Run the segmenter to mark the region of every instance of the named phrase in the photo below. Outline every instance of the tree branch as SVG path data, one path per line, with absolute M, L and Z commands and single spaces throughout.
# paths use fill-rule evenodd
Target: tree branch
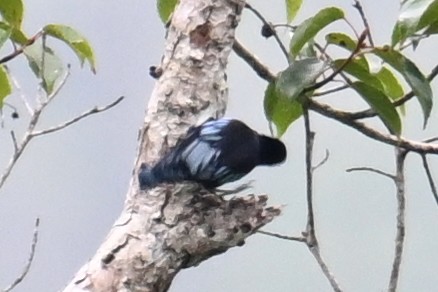
M 30 134 L 34 137 L 56 132 L 60 130 L 64 129 L 73 124 L 91 115 L 103 112 L 108 110 L 112 108 L 121 102 L 125 97 L 121 96 L 114 101 L 107 105 L 102 107 L 95 107 L 85 112 L 80 115 L 75 117 L 70 120 L 56 126 L 47 129 L 36 131 L 34 131 Z
M 12 284 L 11 284 L 6 288 L 1 291 L 6 292 L 12 291 L 17 285 L 18 285 L 22 282 L 28 273 L 32 264 L 34 258 L 36 247 L 38 241 L 38 237 L 39 229 L 38 231 L 39 225 L 39 218 L 35 219 L 35 224 L 32 241 L 31 248 L 28 259 L 20 275 L 16 278 Z
M 306 238 L 303 237 L 289 236 L 284 235 L 276 233 L 260 230 L 259 230 L 256 232 L 262 234 L 277 238 L 286 240 L 302 242 L 306 243 Z
M 395 248 L 393 264 L 391 273 L 389 286 L 387 291 L 394 292 L 397 290 L 397 285 L 399 277 L 399 273 L 401 264 L 404 245 L 405 231 L 405 188 L 404 165 L 405 159 L 408 152 L 404 149 L 396 148 L 396 174 L 395 178 L 397 201 L 398 206 L 397 209 L 397 229 L 395 241 Z
M 324 274 L 329 281 L 334 291 L 338 292 L 342 291 L 334 276 L 329 269 L 322 257 L 320 251 L 318 241 L 316 236 L 313 203 L 313 175 L 312 156 L 314 139 L 315 133 L 311 131 L 309 115 L 306 103 L 303 107 L 303 112 L 305 128 L 306 146 L 306 177 L 307 201 L 308 213 L 306 230 L 303 234 L 306 240 L 305 243 L 316 260 Z
M 437 204 L 438 206 L 438 193 L 432 176 L 431 171 L 428 164 L 426 155 L 425 154 L 421 154 L 421 157 L 423 162 L 423 166 L 425 170 L 428 180 L 432 193 Z
M 266 206 L 267 196 L 253 196 L 235 197 L 227 200 L 208 191 L 196 184 L 166 184 L 144 191 L 139 189 L 138 174 L 141 163 L 153 165 L 191 127 L 207 117 L 220 117 L 225 113 L 227 99 L 226 66 L 233 43 L 235 30 L 245 3 L 239 0 L 180 0 L 169 23 L 164 54 L 160 66 L 162 75 L 158 77 L 148 105 L 144 124 L 139 136 L 139 147 L 123 212 L 94 256 L 78 272 L 63 291 L 167 291 L 175 275 L 181 270 L 197 264 L 232 247 L 242 245 L 245 239 L 280 214 L 280 208 Z
M 360 2 L 361 1 L 355 0 L 353 6 L 353 7 L 357 9 L 360 15 L 364 25 L 367 32 L 367 36 L 370 43 L 372 47 L 374 47 L 374 43 L 371 32 L 370 27 L 365 14 L 362 6 Z
M 286 58 L 286 59 L 289 64 L 289 54 L 284 45 L 280 39 L 275 29 L 275 27 L 272 31 L 273 35 L 281 50 Z M 264 16 L 249 4 L 247 2 L 245 5 L 245 8 L 249 9 L 251 11 L 262 21 L 264 25 L 273 26 L 263 17 Z
M 400 147 L 413 152 L 420 153 L 425 153 L 438 154 L 438 144 L 427 143 L 410 140 L 404 138 L 389 134 L 385 134 L 378 131 L 367 126 L 363 123 L 355 120 L 352 120 L 350 115 L 347 112 L 336 110 L 327 105 L 317 102 L 313 100 L 309 100 L 309 108 L 327 117 L 331 118 L 340 122 L 348 126 L 357 130 L 363 134 L 371 138 L 385 143 L 393 146 Z
M 397 177 L 393 175 L 377 169 L 369 167 L 356 167 L 354 168 L 350 168 L 346 170 L 347 172 L 362 171 L 367 171 L 376 173 L 389 178 L 393 180 L 397 179 L 395 178 Z

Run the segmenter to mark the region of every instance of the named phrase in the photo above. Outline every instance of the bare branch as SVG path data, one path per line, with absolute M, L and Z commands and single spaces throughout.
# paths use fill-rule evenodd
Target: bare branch
M 312 173 L 318 169 L 318 168 L 322 166 L 328 161 L 330 154 L 329 150 L 327 149 L 326 149 L 324 158 L 317 164 L 316 165 L 312 167 L 311 172 L 312 170 Z
M 306 232 L 307 244 L 311 246 L 317 245 L 317 240 L 315 234 L 314 218 L 313 209 L 313 190 L 312 159 L 313 145 L 315 133 L 311 131 L 310 124 L 309 114 L 307 106 L 303 106 L 303 113 L 305 126 L 306 148 L 306 177 L 307 203 L 308 215 Z
M 317 261 L 322 271 L 329 281 L 334 291 L 338 292 L 342 291 L 334 276 L 330 271 L 328 267 L 325 263 L 320 253 L 319 246 L 317 239 L 315 230 L 315 226 L 313 204 L 313 184 L 312 161 L 313 145 L 315 133 L 311 131 L 309 114 L 308 110 L 307 105 L 303 105 L 303 112 L 305 128 L 306 144 L 306 177 L 307 201 L 308 215 L 307 219 L 306 232 L 303 233 L 306 241 L 305 242 L 310 251 Z
M 275 39 L 283 53 L 286 58 L 288 63 L 289 63 L 289 54 L 284 45 L 281 41 L 275 29 L 273 29 L 273 35 Z M 247 2 L 245 5 L 245 9 L 246 8 L 253 12 L 263 23 L 265 25 L 271 26 L 271 24 L 263 17 L 264 16 L 249 4 Z
M 317 246 L 313 246 L 315 247 L 309 247 L 309 249 L 312 254 L 315 258 L 321 269 L 324 274 L 329 281 L 332 287 L 335 292 L 342 292 L 342 290 L 336 280 L 334 276 L 330 271 L 328 267 L 322 257 L 319 251 L 319 247 Z
M 112 108 L 121 102 L 125 97 L 121 96 L 114 101 L 107 105 L 102 107 L 95 107 L 70 120 L 63 123 L 59 125 L 46 129 L 32 132 L 31 136 L 35 137 L 51 133 L 56 132 L 65 128 L 91 115 L 103 112 L 108 110 Z
M 277 238 L 286 240 L 302 242 L 306 243 L 306 238 L 302 237 L 288 236 L 276 233 L 260 230 L 259 230 L 256 232 L 262 234 Z
M 33 114 L 33 110 L 31 106 L 27 100 L 19 83 L 15 77 L 11 72 L 8 67 L 9 66 L 4 65 L 8 73 L 8 75 L 13 85 L 17 90 L 20 98 L 30 116 L 34 115 Z
M 15 288 L 15 287 L 23 281 L 29 271 L 34 258 L 36 247 L 38 240 L 38 235 L 39 229 L 38 231 L 39 225 L 39 218 L 37 218 L 35 222 L 35 224 L 31 248 L 28 259 L 21 273 L 14 281 L 11 285 L 1 291 L 6 292 L 8 292 Z
M 12 129 L 10 132 L 14 148 L 14 152 L 15 154 L 18 150 L 18 146 L 16 138 L 15 133 Z
M 32 138 L 51 133 L 61 130 L 91 115 L 103 112 L 115 106 L 121 102 L 125 98 L 122 96 L 117 99 L 111 103 L 103 107 L 96 107 L 76 117 L 57 126 L 46 129 L 45 130 L 35 131 L 35 128 L 38 123 L 40 116 L 45 108 L 53 98 L 56 95 L 51 95 L 51 97 L 47 99 L 47 101 L 41 104 L 34 112 L 29 122 L 28 128 L 22 139 L 20 143 L 14 142 L 14 152 L 8 164 L 0 177 L 0 188 L 3 186 L 13 169 L 16 163 L 21 156 L 28 144 L 32 139 Z M 59 87 L 63 86 L 64 82 L 62 82 Z M 54 91 L 59 92 L 59 89 Z
M 437 204 L 438 204 L 438 194 L 437 189 L 432 176 L 431 171 L 428 164 L 426 155 L 422 153 L 421 158 L 422 156 L 423 166 L 425 170 L 432 193 Z
M 395 248 L 393 264 L 390 279 L 388 290 L 390 292 L 395 292 L 397 288 L 398 281 L 400 268 L 401 264 L 404 245 L 405 231 L 405 188 L 404 165 L 405 159 L 408 152 L 404 149 L 396 148 L 396 179 L 395 179 L 397 199 L 398 206 L 397 211 L 397 229 L 395 241 Z
M 271 82 L 275 80 L 275 74 L 273 73 L 263 64 L 261 62 L 258 58 L 247 49 L 236 39 L 233 44 L 233 49 L 236 54 L 244 60 L 245 60 L 250 67 L 263 79 L 269 82 Z
M 371 33 L 370 27 L 366 17 L 362 6 L 359 0 L 355 0 L 353 6 L 353 7 L 357 9 L 360 15 L 365 27 L 367 32 L 367 36 L 370 43 L 373 48 L 374 46 L 374 42 Z
M 346 170 L 346 172 L 363 171 L 367 171 L 376 173 L 382 175 L 391 179 L 394 180 L 396 179 L 396 176 L 393 175 L 377 169 L 369 167 L 353 167 L 355 168 L 350 168 Z
M 327 117 L 331 118 L 340 122 L 348 126 L 357 130 L 363 134 L 371 138 L 385 143 L 393 146 L 400 147 L 413 152 L 420 153 L 429 153 L 438 154 L 438 144 L 434 144 L 421 142 L 410 140 L 404 138 L 389 134 L 385 134 L 378 131 L 367 126 L 363 123 L 355 120 L 352 120 L 350 114 L 347 112 L 334 109 L 329 106 L 325 104 L 319 103 L 315 101 L 310 99 L 309 101 L 309 108 Z
M 350 88 L 350 86 L 348 85 L 343 85 L 341 86 L 326 90 L 327 91 L 316 92 L 311 95 L 313 96 L 322 96 L 334 93 L 336 93 L 343 90 Z

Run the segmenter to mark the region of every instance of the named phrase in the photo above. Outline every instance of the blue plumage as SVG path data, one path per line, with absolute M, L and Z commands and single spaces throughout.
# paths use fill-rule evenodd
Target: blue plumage
M 238 120 L 224 118 L 216 120 L 211 119 L 197 127 L 191 127 L 184 138 L 152 167 L 142 164 L 139 173 L 139 182 L 142 189 L 150 188 L 164 182 L 195 181 L 210 189 L 239 179 L 248 173 L 255 167 L 259 165 L 273 165 L 284 161 L 286 157 L 286 148 L 280 140 L 260 135 Z

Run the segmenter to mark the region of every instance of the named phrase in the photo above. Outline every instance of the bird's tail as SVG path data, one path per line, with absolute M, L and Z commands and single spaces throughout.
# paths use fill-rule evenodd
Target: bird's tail
M 152 188 L 162 183 L 179 182 L 190 179 L 190 175 L 189 171 L 179 159 L 178 160 L 174 153 L 170 154 L 162 158 L 157 164 L 152 167 L 143 163 L 140 168 L 139 175 L 138 175 L 140 187 L 142 189 Z
M 159 182 L 159 181 L 154 174 L 153 169 L 149 166 L 144 163 L 140 166 L 140 168 L 138 176 L 139 181 L 140 189 L 145 189 L 155 187 Z

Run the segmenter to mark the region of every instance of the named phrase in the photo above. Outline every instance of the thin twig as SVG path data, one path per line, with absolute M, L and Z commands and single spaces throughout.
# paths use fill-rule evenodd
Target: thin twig
M 316 171 L 316 170 L 322 166 L 328 161 L 330 154 L 329 150 L 327 149 L 326 149 L 324 158 L 317 164 L 311 168 L 312 173 Z
M 404 138 L 389 134 L 385 134 L 367 126 L 363 123 L 355 120 L 352 120 L 350 115 L 347 112 L 336 110 L 325 104 L 319 103 L 309 98 L 309 108 L 327 117 L 338 121 L 348 126 L 357 130 L 363 134 L 371 138 L 385 143 L 391 145 L 403 148 L 410 151 L 418 153 L 429 153 L 438 154 L 438 144 L 434 144 L 421 142 L 410 140 Z
M 346 169 L 346 172 L 363 171 L 367 171 L 376 173 L 389 178 L 393 180 L 397 179 L 395 178 L 397 177 L 393 175 L 385 172 L 378 169 L 373 168 L 369 167 L 356 167 L 352 168 Z
M 110 109 L 120 103 L 125 97 L 121 96 L 114 101 L 107 105 L 102 107 L 97 107 L 93 108 L 70 120 L 56 126 L 42 130 L 36 131 L 35 130 L 32 134 L 33 137 L 35 137 L 51 133 L 56 132 L 65 128 L 81 120 L 82 119 L 94 114 L 96 114 Z
M 422 154 L 421 157 L 422 157 L 423 165 L 424 169 L 425 169 L 428 180 L 432 193 L 437 204 L 438 206 L 438 194 L 437 189 L 432 176 L 431 171 L 428 164 L 426 154 Z
M 281 239 L 289 240 L 291 241 L 306 242 L 306 240 L 304 237 L 300 237 L 288 236 L 276 233 L 260 230 L 258 230 L 257 233 L 258 233 Z
M 286 58 L 288 63 L 290 62 L 289 55 L 289 54 L 284 45 L 280 39 L 275 29 L 273 29 L 273 35 L 275 39 L 283 53 Z M 251 11 L 262 21 L 264 25 L 268 25 L 268 26 L 272 25 L 263 17 L 264 16 L 249 4 L 247 2 L 245 5 L 245 8 L 249 9 Z
M 307 202 L 308 215 L 306 232 L 308 241 L 307 242 L 308 245 L 311 246 L 317 245 L 317 240 L 315 234 L 315 228 L 313 208 L 313 190 L 312 159 L 313 145 L 315 133 L 311 131 L 310 124 L 309 114 L 307 106 L 303 105 L 303 114 L 305 126 L 306 148 L 306 184 L 307 196 L 306 194 Z
M 353 6 L 353 7 L 357 9 L 360 15 L 365 27 L 367 31 L 367 36 L 371 46 L 374 47 L 374 42 L 371 33 L 370 27 L 366 17 L 362 6 L 360 2 L 361 1 L 355 0 Z
M 404 150 L 405 149 L 396 148 L 396 178 L 395 182 L 396 186 L 397 202 L 398 205 L 397 210 L 397 229 L 395 241 L 395 248 L 394 257 L 390 279 L 388 290 L 390 292 L 395 292 L 397 288 L 402 257 L 404 245 L 405 231 L 405 189 L 404 166 L 404 162 L 408 151 Z
M 275 80 L 275 76 L 266 66 L 262 64 L 258 58 L 247 49 L 236 39 L 235 40 L 233 44 L 233 49 L 236 54 L 244 60 L 245 60 L 248 65 L 253 68 L 256 73 L 263 79 L 269 81 L 267 82 L 271 82 Z
M 12 129 L 10 132 L 14 148 L 14 152 L 15 154 L 18 150 L 18 146 L 16 138 L 15 133 Z
M 351 84 L 352 82 L 346 76 L 342 71 L 347 66 L 360 50 L 365 39 L 366 35 L 366 31 L 363 31 L 358 40 L 357 44 L 355 48 L 350 54 L 348 58 L 331 74 L 327 77 L 321 81 L 314 84 L 304 89 L 303 92 L 307 92 L 315 90 L 322 87 L 332 81 L 337 75 L 341 75 L 347 83 L 347 84 Z M 324 56 L 330 60 L 332 60 L 332 58 L 325 52 L 325 48 L 323 48 L 319 45 L 315 43 L 315 47 L 319 49 L 319 50 Z
M 309 248 L 312 254 L 315 258 L 321 269 L 323 273 L 329 281 L 331 285 L 333 290 L 336 292 L 342 292 L 342 290 L 336 280 L 334 276 L 330 271 L 328 267 L 322 257 L 319 251 L 319 248 L 320 247 L 317 246 Z
M 34 258 L 36 247 L 38 240 L 38 235 L 39 229 L 38 231 L 39 225 L 39 218 L 37 218 L 35 222 L 35 224 L 32 241 L 31 248 L 28 259 L 21 273 L 14 281 L 14 282 L 4 289 L 1 291 L 6 292 L 8 292 L 12 290 L 19 284 L 22 282 L 28 273 L 32 264 Z
M 348 85 L 343 85 L 341 86 L 326 90 L 327 91 L 316 92 L 311 95 L 313 96 L 322 96 L 334 93 L 336 93 L 343 90 L 350 88 L 350 86 Z
M 48 103 L 43 103 L 40 108 L 37 109 L 29 122 L 28 129 L 24 135 L 21 142 L 17 146 L 16 150 L 12 156 L 9 163 L 0 178 L 0 188 L 2 187 L 12 171 L 13 168 L 18 160 L 21 156 L 29 142 L 35 137 L 55 132 L 65 128 L 77 122 L 90 115 L 98 113 L 103 112 L 113 107 L 122 101 L 125 97 L 119 97 L 118 99 L 106 106 L 99 108 L 95 108 L 88 111 L 60 125 L 50 128 L 44 130 L 36 131 L 34 130 L 39 120 L 39 118 L 43 110 Z M 48 99 L 49 102 L 52 99 Z
M 312 156 L 314 139 L 315 133 L 311 131 L 310 121 L 308 109 L 306 103 L 303 106 L 303 114 L 305 126 L 306 146 L 306 175 L 307 203 L 308 215 L 307 217 L 306 232 L 302 234 L 304 235 L 306 240 L 305 242 L 310 251 L 317 261 L 322 271 L 329 281 L 334 291 L 338 292 L 342 291 L 334 276 L 330 271 L 328 267 L 324 261 L 320 253 L 319 245 L 317 239 L 315 229 L 314 213 L 313 204 L 313 184 L 312 161 Z
M 18 92 L 21 100 L 23 104 L 24 104 L 30 116 L 34 115 L 33 114 L 33 110 L 31 106 L 27 100 L 21 87 L 19 83 L 13 74 L 12 74 L 7 66 L 5 66 L 6 69 L 8 73 L 9 78 L 12 82 L 12 83 Z
M 40 31 L 37 33 L 32 37 L 28 39 L 27 43 L 20 47 L 21 48 L 16 49 L 10 54 L 0 59 L 0 64 L 6 63 L 7 62 L 13 59 L 23 53 L 26 48 L 31 45 L 34 44 L 37 39 L 43 35 L 43 33 L 44 32 Z

